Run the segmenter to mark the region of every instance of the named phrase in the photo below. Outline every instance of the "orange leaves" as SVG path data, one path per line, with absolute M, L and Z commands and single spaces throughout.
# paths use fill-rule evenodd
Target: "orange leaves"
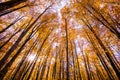
M 70 40 L 74 40 L 76 38 L 76 34 L 77 34 L 75 29 L 68 29 L 68 35 L 70 36 L 68 36 Z
M 69 7 L 65 6 L 66 7 L 63 7 L 61 11 L 63 19 L 65 18 L 69 18 L 70 16 L 70 11 Z
M 16 55 L 15 60 L 16 61 L 12 61 L 14 67 L 9 68 L 9 66 L 6 66 L 10 69 L 14 69 L 14 71 L 10 74 L 7 73 L 8 79 L 12 78 L 14 75 L 16 79 L 19 78 L 21 79 L 21 74 L 23 79 L 27 79 L 28 75 L 32 75 L 28 78 L 31 79 L 36 79 L 37 76 L 37 78 L 53 80 L 53 79 L 58 80 L 65 80 L 66 78 L 66 74 L 68 74 L 66 68 L 69 68 L 69 79 L 74 80 L 74 79 L 78 79 L 81 74 L 81 80 L 87 80 L 89 74 L 85 73 L 88 72 L 94 75 L 90 75 L 91 79 L 96 78 L 96 80 L 100 78 L 96 74 L 102 73 L 103 78 L 102 80 L 110 79 L 109 78 L 107 72 L 111 70 L 111 72 L 115 71 L 111 69 L 107 70 L 101 70 L 97 71 L 97 68 L 101 69 L 108 66 L 109 62 L 107 62 L 106 57 L 107 56 L 103 54 L 107 51 L 103 50 L 100 42 L 99 43 L 97 38 L 101 38 L 98 40 L 109 45 L 117 45 L 112 47 L 116 49 L 117 50 L 119 49 L 117 41 L 118 39 L 104 27 L 103 23 L 104 23 L 107 24 L 103 20 L 101 16 L 102 15 L 110 24 L 114 25 L 116 24 L 112 22 L 111 18 L 106 14 L 110 12 L 109 11 L 107 4 L 98 0 L 88 0 L 75 0 L 37 0 L 33 4 L 32 0 L 28 3 L 23 3 L 14 7 L 14 8 L 27 4 L 29 5 L 29 8 L 25 8 L 17 11 L 4 18 L 4 17 L 0 19 L 0 29 L 1 31 L 5 24 L 5 26 L 9 24 L 12 20 L 20 15 L 21 15 L 25 16 L 13 26 L 9 27 L 13 29 L 7 30 L 3 33 L 8 33 L 3 41 L 0 42 L 2 45 L 8 39 L 10 39 L 11 34 L 9 31 L 13 32 L 17 30 L 21 29 L 20 33 L 15 35 L 16 36 L 11 37 L 11 40 L 0 50 L 1 52 L 0 56 L 4 56 L 2 55 L 1 54 L 6 54 L 5 50 L 9 50 L 10 47 L 14 44 L 16 40 L 17 40 L 19 36 L 20 38 L 16 43 L 18 45 L 14 47 L 12 48 L 15 49 L 9 53 L 12 53 L 8 60 L 8 62 L 10 58 L 12 60 L 14 55 Z M 41 16 L 43 17 L 39 17 L 38 22 L 36 18 L 51 2 L 55 3 Z M 112 7 L 112 10 L 117 17 L 119 12 L 119 11 L 118 7 Z M 24 56 L 23 64 L 15 63 L 20 61 L 22 61 L 21 60 Z M 23 30 L 27 32 L 21 34 L 23 34 L 22 39 L 20 36 L 22 31 Z M 98 18 L 99 19 L 104 22 L 102 23 L 98 22 Z M 35 30 L 32 35 L 31 33 L 33 29 Z M 26 41 L 29 36 L 32 37 Z M 113 50 L 109 49 L 112 54 Z M 34 23 L 33 23 L 35 19 L 36 19 L 35 25 Z M 22 57 L 18 57 L 18 55 L 19 54 Z M 115 59 L 110 58 L 114 61 Z M 32 25 L 30 27 L 30 24 L 34 24 Z M 27 29 L 29 27 L 28 31 L 26 31 Z M 14 74 L 15 71 L 17 75 Z M 20 43 L 18 44 L 17 43 L 18 41 Z M 109 47 L 107 46 L 105 45 L 105 47 Z M 110 15 L 113 17 L 115 16 Z M 18 53 L 17 56 L 16 52 Z M 42 25 L 37 25 L 40 24 Z M 65 64 L 68 63 L 67 65 Z M 20 69 L 18 68 L 21 67 Z M 20 75 L 19 77 L 17 76 Z M 106 75 L 105 77 L 103 76 Z
M 51 13 L 47 12 L 49 13 L 45 14 L 44 15 L 41 19 L 43 21 L 48 21 L 49 22 L 55 19 L 57 16 L 55 13 Z

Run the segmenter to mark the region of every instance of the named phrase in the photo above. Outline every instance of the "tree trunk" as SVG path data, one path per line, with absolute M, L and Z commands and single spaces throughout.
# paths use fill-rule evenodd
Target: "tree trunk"
M 67 24 L 67 20 L 65 18 L 65 27 L 66 39 L 66 80 L 69 80 L 69 58 L 68 53 L 69 55 L 68 46 L 68 31 Z
M 45 9 L 34 21 L 30 24 L 31 25 L 27 27 L 27 29 L 23 31 L 17 40 L 12 46 L 6 53 L 4 57 L 0 60 L 0 65 L 1 63 L 0 68 L 1 69 L 2 68 L 8 58 L 11 54 L 17 47 L 20 42 L 27 33 L 33 26 L 37 21 L 47 10 L 48 8 L 49 10 L 49 8 L 51 5 Z
M 8 25 L 7 27 L 0 31 L 0 35 L 2 33 L 12 26 L 17 22 L 23 18 L 24 17 L 20 17 L 20 19 L 18 16 L 18 18 Z
M 0 11 L 4 11 L 5 10 L 13 7 L 20 4 L 21 3 L 28 1 L 26 0 L 11 0 L 9 1 L 0 3 Z
M 0 17 L 10 13 L 18 10 L 24 8 L 28 6 L 29 5 L 24 5 L 20 7 L 7 10 L 4 11 L 0 13 Z
M 7 41 L 0 46 L 0 50 L 12 39 L 15 35 L 21 31 L 21 29 L 20 29 L 12 35 L 10 37 Z

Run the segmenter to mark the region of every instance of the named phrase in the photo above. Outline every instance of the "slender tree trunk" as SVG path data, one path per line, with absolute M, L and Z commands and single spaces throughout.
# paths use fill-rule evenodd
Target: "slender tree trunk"
M 4 11 L 0 13 L 0 17 L 10 13 L 18 10 L 24 8 L 28 6 L 29 5 L 24 5 L 20 7 L 7 10 Z
M 40 54 L 41 50 L 45 43 L 47 39 L 53 30 L 51 30 L 46 36 L 39 49 L 38 50 L 37 55 L 35 59 L 35 63 L 34 63 L 35 65 L 37 61 Z M 32 73 L 33 69 L 30 71 Z M 32 74 L 29 75 L 30 77 L 31 75 Z M 33 67 L 35 66 L 34 64 Z M 39 74 L 38 73 L 38 75 L 39 75 Z
M 78 59 L 78 55 L 75 42 L 74 41 L 75 49 L 75 54 L 77 61 L 77 65 L 78 71 L 77 69 L 78 73 L 78 79 L 82 80 L 81 79 L 83 78 L 81 78 L 80 67 Z
M 17 40 L 12 46 L 6 53 L 4 57 L 0 60 L 0 65 L 1 63 L 0 68 L 1 69 L 2 68 L 8 58 L 11 54 L 17 47 L 20 42 L 27 33 L 33 26 L 38 20 L 47 10 L 48 8 L 49 10 L 49 8 L 51 5 L 45 9 L 37 18 L 33 21 L 27 29 L 23 31 Z
M 0 46 L 0 50 L 12 39 L 15 35 L 21 31 L 21 29 L 20 29 L 12 35 L 10 37 L 7 41 Z
M 83 52 L 81 52 L 82 54 L 85 65 L 85 67 L 87 75 L 87 79 L 90 80 L 91 80 L 89 72 L 87 65 L 86 59 L 85 58 L 85 54 L 84 56 Z
M 4 57 L 0 60 L 0 65 L 1 63 L 0 68 L 1 69 L 2 68 L 8 58 L 11 54 L 17 47 L 19 43 L 27 33 L 28 31 L 29 30 L 24 30 L 21 34 L 16 41 L 6 53 Z M 30 28 L 31 28 L 31 27 L 30 26 Z
M 62 61 L 61 54 L 59 52 L 59 57 L 60 63 L 59 67 L 60 65 L 59 76 L 59 80 L 63 80 L 61 79 L 62 69 L 62 63 L 61 65 Z M 61 51 L 62 51 L 62 50 L 61 49 Z
M 33 65 L 35 65 L 33 63 L 35 62 L 30 63 L 28 66 L 25 67 L 27 68 L 23 69 L 25 70 L 23 74 L 23 71 L 21 73 L 22 75 L 21 76 L 19 75 L 20 76 L 16 78 L 19 80 L 24 80 L 24 79 L 27 75 L 25 74 L 29 73 L 29 70 L 31 70 Z
M 20 19 L 18 16 L 18 18 L 8 25 L 7 27 L 0 31 L 0 34 L 7 30 L 9 28 L 17 22 L 23 18 L 24 17 L 20 17 Z
M 87 23 L 88 21 L 88 25 L 86 24 L 84 20 L 83 21 L 86 25 L 91 31 L 95 37 L 98 42 L 105 52 L 106 55 L 109 60 L 110 63 L 116 74 L 119 79 L 120 79 L 120 75 L 119 77 L 120 73 L 120 72 L 115 64 L 118 64 L 114 62 L 107 48 L 106 48 L 101 40 L 97 35 L 95 31 L 90 24 L 88 20 Z M 86 18 L 86 20 L 87 20 L 87 19 Z
M 44 75 L 46 67 L 47 61 L 48 56 L 43 63 L 44 63 L 42 68 L 40 76 L 40 80 L 43 80 Z
M 26 53 L 25 56 L 22 57 L 22 59 L 16 69 L 12 78 L 10 79 L 13 80 L 21 67 L 26 58 L 30 55 L 31 50 L 35 47 L 38 41 L 39 40 L 35 40 L 33 44 Z
M 67 20 L 65 18 L 65 26 L 66 38 L 66 62 L 67 60 L 66 65 L 66 80 L 69 80 L 69 57 L 68 53 L 69 55 L 68 46 L 68 31 L 67 24 Z
M 87 35 L 87 38 L 88 37 L 90 41 L 93 46 L 94 51 L 95 49 L 96 54 L 101 62 L 104 68 L 108 74 L 108 75 L 110 79 L 114 79 L 114 78 L 112 74 L 112 73 L 109 68 L 106 64 L 106 63 L 99 50 L 96 46 L 97 46 L 94 41 L 90 36 L 91 35 L 88 35 L 89 34 L 85 31 Z
M 49 80 L 49 76 L 47 75 L 49 75 L 50 67 L 50 62 L 49 64 L 47 72 L 46 79 L 47 80 Z
M 73 68 L 73 72 L 74 78 L 72 79 L 76 80 L 76 71 L 75 60 L 74 55 L 75 57 L 74 52 L 72 42 L 71 41 L 71 46 L 72 52 L 71 51 L 72 55 Z
M 24 42 L 20 48 L 17 52 L 12 58 L 6 65 L 0 72 L 4 74 L 4 75 L 0 75 L 0 79 L 3 79 L 5 75 L 8 71 L 9 70 L 9 66 L 10 68 L 11 66 L 17 57 L 23 49 L 26 44 L 31 38 L 30 38 L 32 34 L 32 32 Z
M 28 1 L 26 0 L 11 0 L 9 1 L 0 3 L 0 11 L 4 11 L 5 10 L 13 7 L 20 4 L 21 3 Z
M 56 53 L 54 66 L 53 67 L 52 79 L 55 80 L 56 80 L 57 67 L 57 53 Z
M 95 62 L 94 60 L 94 65 L 96 69 L 96 73 L 99 80 L 105 80 L 104 76 L 102 75 Z
M 116 29 L 108 23 L 106 19 L 102 16 L 101 15 L 102 19 L 103 20 L 100 19 L 95 15 L 91 12 L 92 11 L 87 8 L 88 7 L 83 7 L 91 14 L 92 14 L 95 19 L 101 23 L 109 30 L 114 34 L 120 39 L 120 33 L 116 30 L 118 29 Z

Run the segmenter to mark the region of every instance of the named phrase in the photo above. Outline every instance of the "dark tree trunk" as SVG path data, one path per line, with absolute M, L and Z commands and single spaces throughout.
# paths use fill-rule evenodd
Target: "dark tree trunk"
M 28 1 L 26 0 L 11 0 L 9 1 L 0 3 L 0 11 L 4 11 L 5 10 L 13 7 L 20 4 L 21 3 Z
M 0 79 L 3 79 L 6 73 L 8 72 L 9 68 L 10 66 L 11 68 L 11 66 L 17 57 L 23 49 L 25 45 L 31 38 L 30 37 L 32 34 L 32 32 L 24 42 L 20 48 L 17 52 L 12 58 L 6 65 L 0 72 L 4 74 L 2 75 L 0 75 Z
M 68 53 L 69 55 L 68 46 L 68 31 L 67 24 L 67 20 L 65 18 L 65 26 L 66 38 L 66 62 L 67 60 L 66 65 L 66 80 L 69 80 L 69 58 Z
M 20 42 L 27 33 L 33 26 L 38 20 L 47 10 L 47 8 L 48 10 L 51 5 L 45 9 L 32 23 L 30 25 L 28 24 L 29 25 L 21 34 L 18 38 L 17 40 L 6 53 L 4 57 L 0 60 L 0 65 L 1 63 L 0 68 L 1 69 L 2 68 L 8 58 L 11 54 L 17 47 Z
M 25 60 L 30 54 L 30 53 L 36 45 L 38 41 L 39 40 L 35 40 L 35 41 L 28 51 L 27 52 L 22 58 L 22 59 L 16 69 L 11 79 L 11 80 L 15 80 L 14 79 L 16 75 L 20 69 L 22 65 Z
M 109 30 L 114 34 L 120 39 L 120 32 L 116 29 L 118 28 L 113 27 L 104 17 L 104 16 L 95 9 L 93 9 L 95 8 L 91 6 L 91 5 L 88 6 L 91 7 L 93 10 L 94 11 L 98 14 L 99 14 L 99 17 L 98 17 L 94 14 L 92 12 L 89 8 L 88 10 L 88 7 L 83 7 L 91 14 L 92 14 L 95 19 L 101 23 Z M 99 18 L 100 16 L 102 19 Z
M 4 11 L 0 13 L 0 17 L 10 13 L 18 10 L 24 8 L 28 6 L 26 5 L 24 5 L 20 7 L 7 10 Z
M 21 29 L 19 30 L 12 35 L 11 35 L 9 39 L 0 46 L 0 50 L 1 49 L 12 39 L 15 35 L 21 31 Z
M 0 34 L 7 30 L 8 29 L 13 25 L 23 18 L 24 17 L 20 17 L 20 19 L 18 16 L 18 18 L 8 25 L 7 27 L 0 31 Z
M 106 63 L 99 50 L 96 46 L 97 46 L 94 41 L 88 34 L 86 31 L 86 33 L 87 35 L 92 45 L 93 45 L 93 49 L 95 50 L 96 54 L 97 55 L 99 59 L 102 64 L 102 65 L 107 73 L 110 79 L 114 79 L 113 75 L 112 74 L 112 73 L 109 68 L 106 64 Z
M 82 80 L 80 70 L 80 66 L 78 58 L 78 55 L 75 42 L 74 41 L 75 51 L 75 55 L 77 62 L 77 69 L 79 70 L 75 70 L 78 72 L 78 79 Z
M 115 64 L 116 64 L 113 60 L 107 48 L 106 48 L 101 40 L 97 35 L 92 27 L 89 23 L 88 21 L 88 25 L 84 22 L 86 25 L 91 31 L 95 37 L 98 42 L 105 52 L 106 55 L 109 60 L 110 63 L 116 74 L 119 79 L 120 79 L 120 75 L 119 77 L 120 73 L 120 72 Z

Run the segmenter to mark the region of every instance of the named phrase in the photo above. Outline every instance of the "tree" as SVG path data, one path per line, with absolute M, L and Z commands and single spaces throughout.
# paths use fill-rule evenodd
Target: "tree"
M 119 80 L 120 70 L 120 49 L 119 43 L 120 45 L 119 34 L 120 29 L 119 6 L 119 2 L 112 0 L 108 1 L 94 0 L 65 0 L 43 0 L 45 1 L 39 0 L 8 0 L 0 3 L 0 79 L 3 80 L 31 80 L 29 79 L 36 80 Z

